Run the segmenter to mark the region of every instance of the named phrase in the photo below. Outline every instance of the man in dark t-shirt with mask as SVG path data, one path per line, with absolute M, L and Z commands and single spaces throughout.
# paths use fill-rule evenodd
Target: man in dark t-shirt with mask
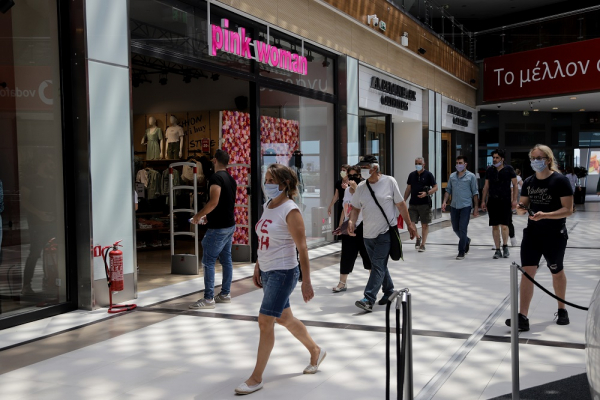
M 493 164 L 486 170 L 485 183 L 482 193 L 481 204 L 482 211 L 488 211 L 489 220 L 489 224 L 492 228 L 493 237 L 495 245 L 495 250 L 494 259 L 509 257 L 508 243 L 509 237 L 509 230 L 508 226 L 512 223 L 512 210 L 516 208 L 518 196 L 518 185 L 515 171 L 512 166 L 504 164 L 504 150 L 497 149 L 492 152 Z M 500 242 L 501 236 L 503 241 L 502 252 L 500 249 Z
M 227 171 L 227 166 L 229 162 L 229 154 L 218 148 L 212 161 L 215 173 L 209 178 L 209 201 L 191 220 L 192 224 L 207 223 L 208 229 L 202 241 L 203 252 L 202 261 L 204 272 L 204 282 L 205 286 L 204 297 L 188 307 L 192 309 L 215 309 L 215 303 L 231 303 L 230 291 L 233 272 L 233 268 L 231 255 L 232 239 L 235 229 L 235 223 L 234 210 L 237 186 L 236 182 Z M 215 263 L 218 258 L 222 266 L 222 285 L 220 293 L 215 296 L 214 291 Z

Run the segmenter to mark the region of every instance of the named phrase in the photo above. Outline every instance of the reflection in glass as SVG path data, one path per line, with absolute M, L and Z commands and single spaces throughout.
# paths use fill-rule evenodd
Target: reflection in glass
M 327 201 L 332 198 L 335 180 L 333 161 L 330 156 L 333 152 L 333 105 L 331 104 L 274 90 L 264 89 L 261 93 L 261 158 L 262 173 L 261 182 L 264 182 L 264 176 L 267 165 L 278 163 L 292 167 L 297 174 L 300 183 L 299 196 L 295 199 L 303 215 L 308 245 L 313 246 L 321 242 L 331 240 L 332 222 L 327 213 Z
M 66 301 L 66 283 L 62 154 L 62 127 L 59 91 L 60 80 L 57 19 L 56 0 L 31 0 L 26 2 L 20 2 L 8 12 L 0 15 L 0 79 L 4 84 L 0 89 L 0 130 L 2 137 L 0 144 L 0 220 L 2 225 L 0 267 L 0 318 L 32 310 Z

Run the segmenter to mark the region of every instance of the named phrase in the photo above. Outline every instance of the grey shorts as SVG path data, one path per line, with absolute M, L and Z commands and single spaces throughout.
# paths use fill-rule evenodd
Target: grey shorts
M 413 205 L 409 204 L 409 208 L 408 209 L 410 218 L 412 222 L 416 224 L 420 220 L 422 224 L 430 224 L 432 220 L 432 209 L 427 204 L 421 205 Z

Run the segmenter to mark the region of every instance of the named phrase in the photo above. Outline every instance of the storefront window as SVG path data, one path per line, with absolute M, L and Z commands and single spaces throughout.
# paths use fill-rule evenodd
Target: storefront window
M 327 213 L 327 206 L 333 196 L 335 179 L 332 155 L 333 147 L 334 108 L 332 104 L 278 91 L 266 89 L 261 91 L 261 151 L 262 179 L 264 183 L 264 173 L 267 166 L 273 163 L 288 165 L 297 173 L 299 181 L 299 194 L 296 201 L 303 215 L 308 245 L 313 246 L 324 241 L 332 240 L 331 230 L 333 222 Z
M 389 174 L 389 163 L 388 156 L 389 140 L 390 140 L 387 128 L 387 115 L 367 110 L 359 109 L 360 136 L 359 138 L 360 148 L 360 155 L 367 155 L 371 154 L 377 156 L 379 163 L 381 172 L 385 174 Z
M 32 0 L 25 2 L 19 2 L 6 13 L 0 15 L 0 124 L 2 135 L 0 142 L 0 307 L 0 318 L 65 302 L 67 290 L 67 277 L 65 263 L 65 240 L 62 155 L 61 103 L 59 97 L 60 80 L 56 0 Z

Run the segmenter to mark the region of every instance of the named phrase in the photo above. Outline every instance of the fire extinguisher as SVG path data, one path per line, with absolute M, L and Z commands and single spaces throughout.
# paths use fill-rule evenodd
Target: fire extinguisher
M 122 247 L 120 239 L 111 246 L 107 246 L 102 249 L 102 255 L 104 263 L 108 286 L 110 306 L 109 305 L 108 313 L 117 313 L 125 311 L 129 311 L 134 309 L 138 306 L 134 304 L 126 305 L 112 305 L 112 294 L 124 290 L 123 265 L 123 252 L 117 248 Z M 107 262 L 107 255 L 110 262 Z

